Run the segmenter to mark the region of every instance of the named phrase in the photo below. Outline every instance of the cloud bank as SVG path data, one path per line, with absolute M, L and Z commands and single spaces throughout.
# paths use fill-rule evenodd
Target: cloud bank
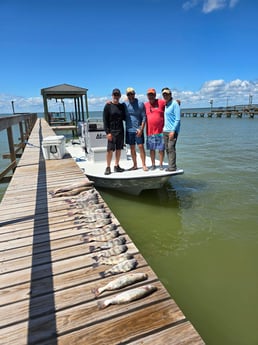
M 205 14 L 211 13 L 211 12 L 224 9 L 229 8 L 231 9 L 235 7 L 239 0 L 190 0 L 183 3 L 183 9 L 186 10 L 190 10 L 195 7 L 200 5 L 202 9 L 202 12 Z
M 204 82 L 200 89 L 196 91 L 186 90 L 180 90 L 176 89 L 172 90 L 174 98 L 182 100 L 182 108 L 192 108 L 209 107 L 210 99 L 213 99 L 214 106 L 231 106 L 248 104 L 251 95 L 253 104 L 258 104 L 258 80 L 254 81 L 250 81 L 237 79 L 227 82 L 222 79 L 217 80 L 212 80 Z M 26 98 L 21 96 L 17 96 L 4 94 L 0 94 L 0 114 L 12 114 L 12 100 L 14 103 L 15 112 L 43 112 L 43 101 L 42 97 L 32 97 Z M 88 96 L 88 101 L 89 111 L 98 111 L 102 110 L 107 100 L 110 99 L 110 95 L 100 96 Z M 49 107 L 49 111 L 63 111 L 63 105 L 60 101 L 56 102 L 54 100 L 48 103 Z M 70 112 L 74 112 L 73 100 L 67 99 L 65 101 L 65 111 Z M 147 101 L 145 93 L 138 93 L 136 97 L 142 101 Z M 125 99 L 125 95 L 122 95 L 121 101 Z M 161 94 L 157 94 L 157 97 L 161 98 Z

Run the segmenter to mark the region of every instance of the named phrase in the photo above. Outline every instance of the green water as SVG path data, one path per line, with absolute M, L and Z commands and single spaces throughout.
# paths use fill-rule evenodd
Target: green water
M 179 167 L 184 168 L 186 174 L 172 178 L 165 190 L 144 192 L 140 197 L 126 196 L 118 192 L 100 191 L 105 200 L 158 276 L 187 317 L 202 336 L 207 345 L 258 345 L 258 339 L 258 178 L 258 119 L 218 119 L 188 118 L 182 120 L 182 129 L 177 148 Z

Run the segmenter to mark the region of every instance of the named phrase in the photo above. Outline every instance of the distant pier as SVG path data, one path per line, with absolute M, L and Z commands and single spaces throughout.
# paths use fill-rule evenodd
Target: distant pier
M 181 117 L 203 117 L 210 118 L 215 117 L 220 118 L 224 117 L 229 118 L 233 117 L 240 118 L 246 117 L 251 118 L 255 118 L 253 117 L 258 116 L 258 108 L 254 107 L 253 108 L 249 107 L 239 109 L 235 107 L 226 107 L 224 108 L 220 108 L 212 109 L 209 111 L 196 111 L 196 109 L 189 111 L 187 109 L 181 111 Z

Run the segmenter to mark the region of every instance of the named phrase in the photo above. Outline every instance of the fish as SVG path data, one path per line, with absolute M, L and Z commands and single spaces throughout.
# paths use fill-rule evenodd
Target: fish
M 104 277 L 110 274 L 113 275 L 113 274 L 117 274 L 129 271 L 135 268 L 137 268 L 136 267 L 138 263 L 136 259 L 131 259 L 129 260 L 125 260 L 121 262 L 107 270 L 99 273 L 101 277 Z
M 118 255 L 109 257 L 101 257 L 96 260 L 97 262 L 93 264 L 93 267 L 96 267 L 100 265 L 114 265 L 118 264 L 123 261 L 131 259 L 133 259 L 133 255 L 128 253 L 123 253 Z
M 62 187 L 54 189 L 55 190 L 51 190 L 48 192 L 52 195 L 55 195 L 61 193 L 79 189 L 83 187 L 92 187 L 94 185 L 94 181 L 87 180 L 83 180 L 85 181 L 79 182 Z M 85 189 L 81 191 L 83 191 L 87 190 Z
M 62 192 L 54 193 L 49 192 L 49 193 L 52 197 L 56 197 L 71 196 L 79 194 L 81 191 L 86 190 L 94 187 L 90 186 L 85 186 L 83 187 L 77 188 L 70 190 Z
M 74 204 L 69 204 L 70 208 L 74 208 L 72 209 L 74 210 L 68 211 L 68 216 L 73 216 L 79 214 L 84 214 L 84 212 L 88 213 L 94 211 L 92 212 L 98 211 L 96 212 L 100 212 L 101 209 L 103 213 L 105 211 L 104 204 L 99 204 L 99 203 L 97 204 L 87 205 L 87 208 L 78 207 L 78 205 Z
M 147 296 L 156 291 L 157 291 L 157 287 L 153 285 L 149 284 L 144 286 L 132 289 L 122 292 L 115 296 L 110 298 L 103 301 L 99 301 L 97 305 L 98 305 L 98 309 L 103 309 L 113 304 L 122 304 L 131 302 Z
M 136 283 L 148 279 L 148 274 L 144 273 L 130 273 L 125 275 L 124 275 L 113 280 L 101 287 L 93 288 L 91 290 L 93 294 L 97 297 L 105 291 L 108 291 L 117 290 Z
M 90 252 L 93 252 L 97 250 L 106 250 L 110 249 L 119 245 L 122 245 L 126 243 L 126 238 L 124 236 L 120 236 L 116 238 L 115 238 L 112 240 L 110 240 L 100 245 L 96 246 L 90 246 L 89 249 Z
M 112 231 L 110 231 L 103 234 L 97 235 L 93 235 L 89 234 L 87 237 L 87 235 L 85 236 L 84 234 L 82 241 L 86 242 L 86 243 L 94 241 L 99 242 L 105 242 L 112 239 L 117 237 L 119 236 L 119 232 L 116 230 Z
M 95 219 L 110 218 L 111 215 L 105 211 L 104 212 L 102 211 L 98 212 L 94 211 L 92 212 L 87 213 L 89 214 L 83 214 L 79 215 L 74 218 L 76 220 L 81 220 L 87 222 L 88 218 L 89 220 Z M 92 221 L 88 221 L 90 222 Z
M 82 223 L 76 223 L 77 225 L 77 229 L 81 229 L 83 226 L 86 227 L 88 228 L 86 229 L 91 229 L 100 228 L 113 222 L 111 218 L 105 218 L 103 219 L 99 219 L 94 221 L 90 223 L 80 222 Z
M 111 231 L 117 230 L 117 225 L 113 223 L 109 224 L 101 228 L 92 229 L 89 234 L 92 235 L 99 235 L 104 234 Z M 88 236 L 88 234 L 86 235 L 87 234 L 83 235 L 83 237 Z
M 89 229 L 100 228 L 112 223 L 112 219 L 110 218 L 106 218 L 102 219 L 99 219 L 94 222 L 88 224 L 87 226 Z
M 128 247 L 124 244 L 120 245 L 117 245 L 109 249 L 103 250 L 99 253 L 93 256 L 92 258 L 97 261 L 98 261 L 98 259 L 102 257 L 104 258 L 108 258 L 112 256 L 118 255 L 127 251 L 128 249 Z

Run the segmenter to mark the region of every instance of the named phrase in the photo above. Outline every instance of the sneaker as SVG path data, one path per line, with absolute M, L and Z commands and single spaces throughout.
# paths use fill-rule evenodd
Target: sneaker
M 156 167 L 157 166 L 153 165 L 150 167 L 150 171 L 151 169 L 152 171 L 156 169 Z
M 114 172 L 124 172 L 124 169 L 122 168 L 118 165 L 116 166 L 114 166 Z
M 167 168 L 164 170 L 168 172 L 175 171 L 177 170 L 174 168 Z
M 164 170 L 164 168 L 161 164 L 159 167 L 160 170 Z
M 111 174 L 111 170 L 110 167 L 107 167 L 104 174 L 107 175 Z

